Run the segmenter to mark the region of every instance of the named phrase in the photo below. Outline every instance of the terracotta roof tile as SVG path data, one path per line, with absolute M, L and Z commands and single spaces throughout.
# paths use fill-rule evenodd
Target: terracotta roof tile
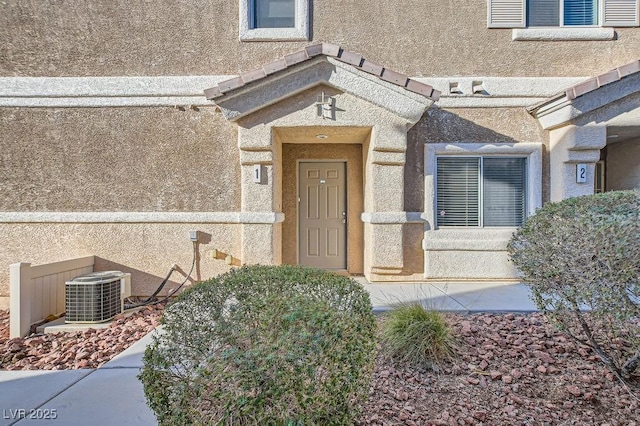
M 411 79 L 407 76 L 389 69 L 365 59 L 361 55 L 343 49 L 338 45 L 327 43 L 322 43 L 308 46 L 302 50 L 287 55 L 280 59 L 269 63 L 258 69 L 244 73 L 237 77 L 220 82 L 215 87 L 205 90 L 205 96 L 209 99 L 214 99 L 222 96 L 227 92 L 231 91 L 297 64 L 317 56 L 322 55 L 333 57 L 340 61 L 351 65 L 377 77 L 435 101 L 439 98 L 440 93 L 428 85 Z
M 221 93 L 224 93 L 231 90 L 241 87 L 245 84 L 240 76 L 227 80 L 219 83 L 218 82 L 218 87 Z
M 597 76 L 597 82 L 600 87 L 613 82 L 619 80 L 619 74 L 617 69 L 614 69 L 604 74 Z
M 305 49 L 309 57 L 312 57 L 317 56 L 323 53 L 322 49 L 323 45 L 321 44 L 314 44 L 316 45 L 307 46 Z
M 369 61 L 365 59 L 362 65 L 361 69 L 369 73 L 380 77 L 384 69 L 384 67 L 378 64 L 371 61 Z
M 204 92 L 207 99 L 212 99 L 220 96 L 223 94 L 222 93 L 217 85 L 213 87 L 205 90 Z
M 424 83 L 409 79 L 406 88 L 411 91 L 422 95 L 429 98 L 433 98 L 434 94 L 434 89 L 430 86 Z M 438 96 L 434 101 L 440 97 Z
M 266 77 L 266 71 L 262 68 L 261 68 L 241 74 L 242 79 L 245 84 L 258 79 Z
M 307 53 L 306 48 L 305 50 L 301 50 L 285 56 L 284 58 L 287 65 L 287 66 L 291 66 L 309 59 L 309 55 Z
M 405 75 L 386 68 L 385 68 L 381 76 L 383 80 L 390 82 L 403 87 L 406 87 L 409 78 Z
M 617 68 L 619 75 L 620 73 L 620 78 L 622 78 L 628 75 L 635 73 L 640 72 L 640 59 L 635 61 Z
M 340 46 L 328 43 L 322 43 L 322 53 L 328 56 L 336 57 L 338 56 L 341 49 Z
M 340 61 L 347 63 L 356 67 L 360 67 L 362 60 L 363 59 L 361 55 L 351 52 L 345 51 L 343 51 L 340 57 Z
M 287 68 L 287 66 L 286 62 L 284 58 L 282 58 L 275 61 L 269 63 L 263 66 L 263 70 L 264 69 L 266 74 L 269 75 Z
M 567 97 L 570 99 L 574 99 L 582 95 L 592 91 L 598 88 L 598 83 L 597 78 L 592 78 L 587 80 L 572 87 L 567 91 Z

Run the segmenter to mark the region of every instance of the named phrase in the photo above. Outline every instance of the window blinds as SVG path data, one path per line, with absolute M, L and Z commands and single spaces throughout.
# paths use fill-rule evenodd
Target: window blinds
M 526 183 L 525 158 L 483 158 L 483 216 L 484 226 L 520 226 L 524 221 L 526 209 L 525 187 Z
M 560 5 L 559 0 L 528 0 L 527 5 L 527 25 L 534 27 L 559 26 L 560 22 Z
M 564 26 L 580 26 L 597 25 L 597 4 L 596 0 L 564 0 Z
M 438 157 L 437 162 L 437 194 L 436 205 L 437 225 L 442 226 L 479 226 L 479 192 L 480 170 L 480 158 L 454 158 Z

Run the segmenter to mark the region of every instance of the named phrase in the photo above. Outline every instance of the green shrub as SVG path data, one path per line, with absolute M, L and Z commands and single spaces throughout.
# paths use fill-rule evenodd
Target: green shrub
M 449 327 L 441 313 L 435 310 L 427 309 L 418 303 L 400 304 L 386 314 L 381 327 L 381 340 L 384 350 L 390 355 L 400 361 L 413 365 L 425 366 L 433 368 L 442 361 L 450 359 L 454 353 L 454 342 Z
M 318 270 L 289 266 L 251 266 L 238 269 L 197 285 L 180 296 L 177 302 L 166 309 L 163 319 L 163 332 L 153 340 L 144 355 L 144 366 L 140 376 L 148 402 L 162 424 L 282 425 L 351 424 L 360 414 L 360 406 L 368 396 L 375 351 L 376 326 L 368 293 L 353 280 Z
M 632 191 L 621 191 L 567 199 L 557 203 L 549 203 L 527 220 L 522 229 L 515 233 L 508 246 L 511 258 L 531 288 L 536 306 L 573 338 L 592 348 L 610 369 L 624 378 L 629 378 L 638 367 L 640 360 L 640 328 L 637 323 L 640 317 L 640 193 Z M 621 338 L 630 346 L 625 348 L 610 345 Z

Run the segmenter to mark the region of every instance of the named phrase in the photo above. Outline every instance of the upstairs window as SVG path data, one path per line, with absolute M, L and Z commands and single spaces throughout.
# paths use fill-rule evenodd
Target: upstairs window
M 438 226 L 477 227 L 487 227 L 491 226 L 514 227 L 522 225 L 526 215 L 526 184 L 526 158 L 496 157 L 472 157 L 442 156 L 437 158 L 436 193 L 436 220 Z
M 488 0 L 488 28 L 558 27 L 590 27 L 594 26 L 609 27 L 630 27 L 639 26 L 639 0 Z
M 251 0 L 251 7 L 250 11 L 252 24 L 252 28 L 295 28 L 295 0 Z
M 527 26 L 532 27 L 582 26 L 593 26 L 598 25 L 598 0 L 527 0 Z
M 239 0 L 239 40 L 244 41 L 304 41 L 309 39 L 310 15 L 309 0 Z

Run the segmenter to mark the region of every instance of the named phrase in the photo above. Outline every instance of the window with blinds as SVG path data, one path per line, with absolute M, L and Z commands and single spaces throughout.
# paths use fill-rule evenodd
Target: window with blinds
M 436 212 L 438 226 L 461 226 L 465 227 L 486 226 L 521 226 L 526 216 L 526 158 L 486 157 L 437 157 Z
M 640 26 L 640 0 L 488 0 L 488 20 L 487 24 L 489 28 L 555 27 L 588 26 L 617 27 L 635 27 Z
M 575 26 L 589 26 L 598 24 L 597 5 L 597 0 L 527 0 L 527 25 L 531 27 Z M 562 9 L 562 21 L 560 20 Z

